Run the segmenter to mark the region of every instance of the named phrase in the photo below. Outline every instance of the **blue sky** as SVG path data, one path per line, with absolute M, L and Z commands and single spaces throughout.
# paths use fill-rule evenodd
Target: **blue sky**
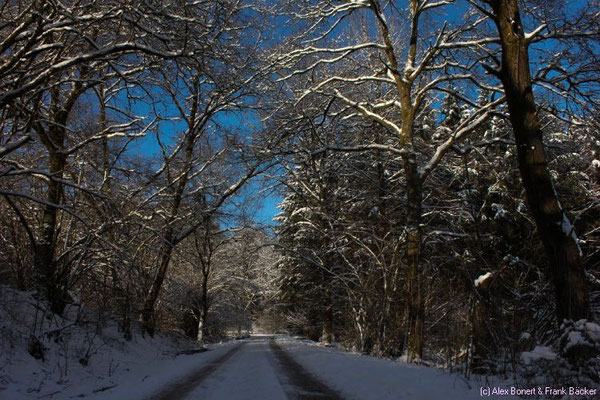
M 247 198 L 252 200 L 255 207 L 252 211 L 252 219 L 259 225 L 276 225 L 272 218 L 280 212 L 276 205 L 282 201 L 282 197 L 272 190 L 263 191 L 264 179 L 257 177 L 250 181 L 235 202 L 242 202 Z M 260 128 L 260 121 L 254 114 L 246 112 L 223 112 L 214 117 L 215 122 L 223 129 L 235 132 L 241 135 L 251 135 L 253 131 Z M 132 153 L 147 157 L 150 161 L 160 154 L 160 148 L 154 131 L 147 133 L 145 137 L 136 139 L 129 148 Z M 170 144 L 178 131 L 185 129 L 184 122 L 161 121 L 157 127 L 161 142 L 166 145 Z M 152 115 L 153 112 L 149 106 L 140 102 L 133 106 L 137 114 L 144 115 Z M 162 103 L 164 115 L 170 114 L 175 115 L 176 109 L 168 110 L 168 101 Z

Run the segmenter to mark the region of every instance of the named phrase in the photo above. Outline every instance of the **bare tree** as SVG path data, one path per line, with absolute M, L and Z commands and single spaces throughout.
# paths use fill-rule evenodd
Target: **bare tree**
M 404 236 L 406 241 L 405 256 L 408 273 L 407 291 L 408 333 L 408 352 L 411 359 L 422 357 L 423 348 L 423 288 L 420 282 L 419 256 L 422 242 L 421 221 L 424 182 L 452 146 L 473 131 L 489 117 L 494 107 L 503 100 L 498 97 L 478 108 L 434 146 L 431 152 L 424 150 L 422 138 L 415 134 L 415 121 L 433 99 L 434 93 L 449 92 L 471 105 L 475 105 L 474 101 L 468 99 L 468 90 L 459 94 L 448 87 L 448 82 L 477 83 L 476 74 L 471 65 L 454 61 L 448 53 L 482 43 L 460 40 L 462 34 L 470 29 L 459 25 L 452 29 L 441 23 L 438 30 L 424 29 L 421 21 L 428 15 L 450 6 L 452 2 L 438 1 L 379 2 L 372 0 L 345 3 L 317 2 L 295 10 L 291 14 L 300 21 L 302 29 L 295 41 L 290 41 L 291 51 L 287 47 L 275 61 L 283 69 L 280 80 L 289 84 L 311 74 L 296 90 L 296 101 L 301 102 L 311 96 L 321 96 L 332 99 L 339 107 L 327 107 L 325 118 L 336 115 L 344 115 L 345 119 L 362 118 L 373 121 L 397 135 L 397 143 L 391 146 L 373 143 L 364 146 L 362 150 L 377 149 L 395 152 L 404 157 L 404 176 L 406 184 L 406 203 L 407 211 Z M 490 86 L 489 90 L 497 92 L 498 88 Z M 401 11 L 405 7 L 408 13 Z
M 247 89 L 248 79 L 238 75 L 238 81 L 228 80 L 233 74 L 233 70 L 218 70 L 202 75 L 198 69 L 176 69 L 182 72 L 170 77 L 163 75 L 166 80 L 176 84 L 166 90 L 179 114 L 175 117 L 185 125 L 184 131 L 171 151 L 162 143 L 163 162 L 157 173 L 152 176 L 148 183 L 158 182 L 160 189 L 141 201 L 147 205 L 162 197 L 167 200 L 164 221 L 159 229 L 161 242 L 158 260 L 158 267 L 146 296 L 141 315 L 145 329 L 151 334 L 154 329 L 153 313 L 155 305 L 167 272 L 173 251 L 177 245 L 206 225 L 226 201 L 237 193 L 248 180 L 266 168 L 262 159 L 252 159 L 248 147 L 234 135 L 228 134 L 219 128 L 216 119 L 221 113 L 239 110 L 249 93 Z

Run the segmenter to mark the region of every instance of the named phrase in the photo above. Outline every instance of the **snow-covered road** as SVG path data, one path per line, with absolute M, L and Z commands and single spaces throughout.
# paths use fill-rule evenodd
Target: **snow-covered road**
M 285 337 L 255 337 L 236 344 L 214 349 L 216 354 L 199 368 L 192 371 L 185 377 L 168 385 L 147 399 L 160 400 L 200 399 L 205 400 L 237 400 L 332 399 L 388 400 L 397 399 L 458 400 L 481 399 L 480 386 L 472 382 L 467 382 L 460 376 L 429 368 L 343 352 L 336 349 L 323 347 Z
M 203 382 L 189 395 L 186 399 L 204 399 L 209 400 L 250 398 L 267 398 L 275 400 L 286 399 L 286 395 L 277 379 L 277 372 L 272 359 L 269 355 L 268 344 L 262 339 L 245 344 L 231 361 Z
M 45 359 L 36 359 L 26 350 L 37 310 L 37 303 L 29 293 L 3 290 L 0 285 L 0 303 L 11 307 L 0 307 L 0 400 L 63 400 L 74 399 L 97 400 L 256 400 L 305 399 L 388 400 L 476 400 L 492 388 L 511 388 L 507 383 L 490 383 L 491 377 L 482 377 L 480 383 L 472 376 L 468 381 L 462 376 L 431 368 L 347 352 L 298 338 L 281 335 L 254 336 L 247 339 L 207 345 L 207 351 L 194 342 L 159 333 L 151 337 L 136 332 L 131 340 L 125 340 L 117 324 L 109 321 L 103 328 L 100 335 L 92 334 L 88 325 L 78 324 L 67 318 L 43 319 L 47 332 L 61 331 L 60 338 L 44 334 Z M 508 399 L 512 397 L 503 395 L 491 397 Z
M 167 339 L 158 337 L 152 338 L 139 338 L 125 344 L 130 347 L 106 346 L 98 351 L 87 368 L 75 362 L 70 365 L 68 376 L 56 374 L 52 363 L 34 359 L 22 349 L 13 355 L 12 364 L 0 365 L 0 400 L 30 400 L 34 399 L 55 400 L 71 399 L 104 400 L 281 400 L 287 399 L 314 400 L 470 400 L 481 399 L 481 385 L 506 388 L 507 384 L 495 384 L 464 380 L 462 376 L 437 369 L 350 353 L 334 348 L 324 347 L 310 341 L 284 336 L 256 336 L 248 339 L 209 346 L 209 351 L 185 355 L 174 353 Z M 500 396 L 505 400 L 512 396 Z
M 240 343 L 231 347 L 226 352 L 182 379 L 169 385 L 158 393 L 150 397 L 151 400 L 194 399 L 213 400 L 236 399 L 263 399 L 274 400 L 297 399 L 307 400 L 311 399 L 332 400 L 343 399 L 338 394 L 329 388 L 296 362 L 278 345 L 272 337 L 257 337 Z

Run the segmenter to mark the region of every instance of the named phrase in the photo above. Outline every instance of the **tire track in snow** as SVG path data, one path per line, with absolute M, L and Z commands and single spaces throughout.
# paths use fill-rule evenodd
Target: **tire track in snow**
M 220 356 L 204 365 L 182 379 L 169 386 L 157 394 L 149 398 L 148 400 L 179 400 L 184 398 L 198 386 L 203 381 L 213 373 L 243 347 L 247 343 L 241 343 L 236 345 Z
M 344 400 L 342 396 L 319 380 L 311 374 L 288 354 L 287 352 L 272 339 L 269 343 L 271 348 L 288 380 L 280 380 L 288 398 L 298 400 Z
M 253 338 L 247 341 L 245 347 L 217 371 L 201 383 L 187 396 L 185 400 L 289 400 L 278 376 L 281 374 L 281 368 L 274 358 L 275 357 L 270 348 L 268 338 Z

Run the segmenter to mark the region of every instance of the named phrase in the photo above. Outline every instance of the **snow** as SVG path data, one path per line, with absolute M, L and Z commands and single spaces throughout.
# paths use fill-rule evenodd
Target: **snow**
M 484 384 L 473 381 L 468 382 L 460 375 L 453 375 L 441 370 L 407 363 L 344 352 L 338 349 L 312 345 L 289 338 L 279 338 L 278 343 L 293 356 L 296 361 L 334 390 L 338 391 L 346 399 L 374 400 L 419 399 L 436 400 L 470 400 L 480 399 L 480 387 L 485 386 L 490 386 L 489 382 Z M 503 396 L 504 399 L 516 399 L 516 397 Z M 499 382 L 497 386 L 503 386 L 504 382 Z
M 545 346 L 536 346 L 532 351 L 528 352 L 523 352 L 521 355 L 521 359 L 524 364 L 529 364 L 533 361 L 540 359 L 552 360 L 557 358 L 557 355 L 551 347 Z
M 597 324 L 592 322 L 585 322 L 585 331 L 590 338 L 594 343 L 600 343 L 600 325 Z
M 524 35 L 527 42 L 529 42 L 547 28 L 547 24 L 544 23 L 539 26 L 534 30 L 533 31 L 528 33 L 526 32 Z
M 144 337 L 136 330 L 132 341 L 125 341 L 115 325 L 109 322 L 100 332 L 85 324 L 86 314 L 77 306 L 67 310 L 64 318 L 53 316 L 47 319 L 40 310 L 41 304 L 32 297 L 32 293 L 15 291 L 0 285 L 0 398 L 15 400 L 36 398 L 53 399 L 75 398 L 82 397 L 86 399 L 125 399 L 132 400 L 145 398 L 168 382 L 181 377 L 193 369 L 219 356 L 229 348 L 229 344 L 213 346 L 212 351 L 191 355 L 177 355 L 182 348 L 191 347 L 192 343 L 174 337 L 157 334 L 154 338 Z M 44 361 L 33 358 L 27 351 L 27 341 L 33 331 L 46 349 Z M 86 367 L 79 361 L 87 353 L 91 354 Z M 49 333 L 60 329 L 60 335 Z M 79 323 L 73 322 L 76 317 L 80 319 Z M 37 329 L 32 328 L 37 322 Z
M 486 280 L 492 276 L 492 274 L 491 272 L 487 272 L 487 273 L 480 276 L 476 279 L 475 278 L 474 283 L 475 287 L 477 287 L 480 285 Z
M 508 213 L 507 212 L 501 204 L 493 203 L 492 205 L 491 203 L 491 208 L 494 212 L 495 210 L 494 220 L 496 220 L 501 219 L 506 217 Z
M 580 256 L 583 256 L 582 250 L 579 244 L 579 240 L 571 223 L 565 212 L 563 210 L 562 216 L 562 220 L 560 224 L 563 232 L 566 236 L 570 236 L 575 243 L 578 249 Z
M 205 380 L 185 398 L 190 399 L 217 400 L 254 399 L 277 400 L 286 400 L 287 396 L 277 377 L 276 364 L 269 355 L 270 351 L 267 339 L 255 339 L 247 342 L 243 348 L 228 362 Z
M 216 365 L 198 385 L 181 397 L 189 399 L 235 400 L 248 399 L 283 400 L 303 389 L 290 380 L 289 372 L 273 352 L 269 343 L 271 336 L 255 336 L 249 339 L 225 360 L 216 362 L 241 341 L 210 346 L 210 351 L 189 355 L 180 355 L 180 349 L 193 347 L 194 343 L 180 338 L 157 334 L 154 338 L 142 337 L 135 326 L 133 341 L 124 340 L 116 325 L 109 321 L 97 328 L 86 324 L 93 312 L 80 307 L 68 310 L 63 318 L 55 316 L 47 318 L 42 311 L 41 303 L 35 300 L 31 293 L 18 292 L 0 285 L 0 399 L 20 400 L 35 398 L 54 399 L 79 398 L 95 400 L 125 399 L 129 400 L 148 399 L 173 388 L 178 388 L 202 367 Z M 338 349 L 319 346 L 309 341 L 278 335 L 277 340 L 281 347 L 312 375 L 347 399 L 378 400 L 405 398 L 457 400 L 480 398 L 480 387 L 490 385 L 466 380 L 460 375 L 452 375 L 442 370 L 344 352 Z M 33 331 L 46 349 L 44 360 L 34 359 L 27 351 L 27 340 Z M 78 362 L 86 353 L 90 355 L 86 366 Z M 49 334 L 59 329 L 61 335 Z M 593 327 L 600 333 L 600 327 Z
M 596 159 L 595 158 L 592 162 L 592 166 L 595 168 L 599 168 L 600 170 L 600 160 Z
M 101 400 L 116 399 L 140 400 L 146 399 L 170 383 L 177 381 L 188 375 L 193 370 L 208 363 L 223 354 L 232 344 L 210 346 L 212 351 L 191 355 L 170 356 L 142 356 L 136 359 L 132 359 L 126 355 L 124 361 L 128 367 L 125 372 L 120 372 L 112 378 L 115 387 L 100 393 L 86 395 L 85 399 Z M 160 349 L 160 345 L 148 350 L 150 355 L 156 354 L 156 350 Z M 63 398 L 59 396 L 57 399 Z
M 527 332 L 522 332 L 519 339 L 521 341 L 525 340 L 529 340 L 531 338 L 531 334 Z
M 302 207 L 297 209 L 292 212 L 291 217 L 293 217 L 299 214 L 308 214 L 312 213 L 312 212 L 311 208 L 307 207 Z
M 563 349 L 568 350 L 573 347 L 582 345 L 587 346 L 591 346 L 591 345 L 583 336 L 581 332 L 576 331 L 572 331 L 568 333 L 567 343 Z
M 507 255 L 503 257 L 503 261 L 507 262 L 510 266 L 515 266 L 521 262 L 520 258 L 518 256 L 514 256 L 510 254 Z
M 568 323 L 565 320 L 565 324 L 560 328 L 566 330 L 561 339 L 564 352 L 567 351 L 573 347 L 584 346 L 594 348 L 600 348 L 600 325 L 586 320 L 585 318 L 577 321 Z
M 379 216 L 380 214 L 380 212 L 379 207 L 375 206 L 370 210 L 370 211 L 368 215 L 370 217 Z

